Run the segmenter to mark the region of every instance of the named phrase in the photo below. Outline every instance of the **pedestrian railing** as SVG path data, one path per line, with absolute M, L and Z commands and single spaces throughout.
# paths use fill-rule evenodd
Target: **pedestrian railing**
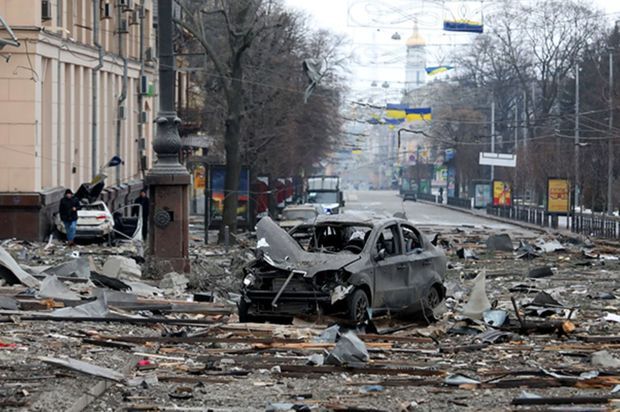
M 577 213 L 565 218 L 564 228 L 570 230 L 575 233 L 583 234 L 589 236 L 613 239 L 620 239 L 620 218 L 603 214 L 589 213 Z M 560 217 L 554 214 L 548 213 L 543 207 L 523 206 L 498 207 L 489 205 L 487 208 L 487 214 L 511 220 L 519 221 L 547 228 L 558 229 L 559 225 Z
M 447 199 L 447 203 L 448 205 L 460 208 L 467 209 L 471 209 L 472 205 L 471 199 L 467 198 L 452 197 L 448 197 Z
M 438 196 L 432 194 L 424 193 L 419 193 L 416 197 L 420 200 L 427 201 L 431 202 L 438 203 Z

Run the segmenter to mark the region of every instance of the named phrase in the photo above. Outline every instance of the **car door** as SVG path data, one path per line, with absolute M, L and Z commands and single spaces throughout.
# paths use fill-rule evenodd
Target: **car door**
M 398 226 L 395 222 L 394 224 L 389 224 L 379 230 L 378 234 L 375 239 L 375 245 L 373 246 L 374 262 L 374 275 L 375 297 L 373 306 L 377 307 L 381 307 L 393 310 L 399 310 L 407 305 L 408 294 L 408 269 L 405 257 L 402 252 L 401 236 L 400 235 Z
M 406 224 L 400 224 L 400 230 L 403 241 L 403 248 L 407 270 L 409 291 L 408 296 L 409 306 L 414 309 L 421 309 L 420 305 L 423 298 L 425 298 L 433 281 L 432 266 L 432 253 L 425 248 L 423 237 L 413 226 Z

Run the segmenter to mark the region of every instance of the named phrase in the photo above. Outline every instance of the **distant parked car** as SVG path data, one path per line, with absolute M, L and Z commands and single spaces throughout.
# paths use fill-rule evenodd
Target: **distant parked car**
M 320 207 L 321 206 L 309 204 L 307 205 L 290 205 L 284 208 L 280 216 L 279 226 L 286 230 L 288 230 L 302 223 L 309 222 L 313 222 L 322 211 Z

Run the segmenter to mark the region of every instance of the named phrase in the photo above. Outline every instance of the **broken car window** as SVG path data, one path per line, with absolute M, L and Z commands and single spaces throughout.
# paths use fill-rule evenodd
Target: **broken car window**
M 422 244 L 419 236 L 413 228 L 408 226 L 401 226 L 402 230 L 404 245 L 404 253 L 407 254 L 418 248 L 422 248 Z
M 377 241 L 376 248 L 377 252 L 380 252 L 384 248 L 386 257 L 400 255 L 400 244 L 399 240 L 398 229 L 396 225 L 392 225 L 382 229 L 382 230 Z
M 362 252 L 371 229 L 371 227 L 354 225 L 332 224 L 326 225 L 319 225 L 314 228 L 315 231 L 313 240 L 308 247 L 308 251 L 316 251 L 336 253 L 344 252 L 349 253 L 358 254 Z

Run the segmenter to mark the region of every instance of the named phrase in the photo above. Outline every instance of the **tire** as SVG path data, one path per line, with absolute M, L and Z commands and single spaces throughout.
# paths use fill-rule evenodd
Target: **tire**
M 353 294 L 350 295 L 348 301 L 348 309 L 349 319 L 357 324 L 364 322 L 367 318 L 367 310 L 369 307 L 369 299 L 366 293 L 361 289 L 356 289 Z
M 434 287 L 431 287 L 425 299 L 424 306 L 425 304 L 425 309 L 433 311 L 431 310 L 435 309 L 440 304 L 443 299 L 442 298 L 441 293 L 437 286 L 432 286 Z

